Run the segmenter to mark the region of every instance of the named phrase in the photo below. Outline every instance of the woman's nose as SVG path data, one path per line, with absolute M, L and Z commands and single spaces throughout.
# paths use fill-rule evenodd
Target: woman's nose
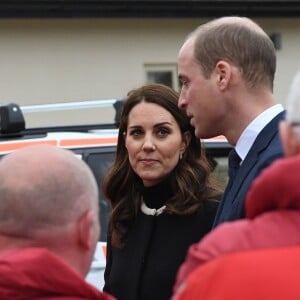
M 154 141 L 153 142 L 152 138 L 148 138 L 150 137 L 146 138 L 145 139 L 143 145 L 143 150 L 148 151 L 154 151 L 156 148 Z

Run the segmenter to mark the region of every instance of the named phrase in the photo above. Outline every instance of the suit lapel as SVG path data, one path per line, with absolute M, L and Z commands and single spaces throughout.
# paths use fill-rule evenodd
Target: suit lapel
M 264 129 L 260 132 L 242 164 L 237 173 L 233 184 L 230 191 L 232 202 L 236 199 L 236 196 L 245 180 L 257 162 L 259 158 L 260 153 L 265 150 L 273 139 L 278 133 L 279 129 L 279 122 L 284 119 L 285 113 L 286 112 L 282 112 L 270 121 Z

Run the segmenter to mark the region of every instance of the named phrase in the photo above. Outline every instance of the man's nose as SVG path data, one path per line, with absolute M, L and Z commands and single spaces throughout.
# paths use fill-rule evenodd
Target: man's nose
M 186 107 L 186 99 L 181 91 L 179 98 L 178 105 L 178 107 L 181 109 L 185 109 Z

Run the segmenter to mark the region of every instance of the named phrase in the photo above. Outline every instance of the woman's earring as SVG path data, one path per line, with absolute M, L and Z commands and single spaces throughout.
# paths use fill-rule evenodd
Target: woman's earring
M 180 161 L 183 157 L 183 153 L 181 152 L 179 156 Z

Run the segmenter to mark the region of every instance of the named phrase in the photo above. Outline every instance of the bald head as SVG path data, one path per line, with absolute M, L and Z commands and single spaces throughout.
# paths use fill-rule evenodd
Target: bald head
M 274 45 L 269 37 L 260 26 L 251 20 L 245 17 L 228 16 L 216 19 L 201 25 L 188 35 L 187 39 L 182 48 L 181 53 L 191 47 L 193 48 L 194 59 L 199 65 L 205 77 L 209 78 L 213 71 L 218 61 L 223 60 L 229 62 L 238 67 L 245 81 L 249 87 L 265 86 L 272 90 L 276 66 L 276 58 Z
M 210 22 L 206 23 L 205 27 L 213 27 L 233 25 L 237 25 L 246 27 L 250 29 L 251 30 L 255 31 L 260 34 L 265 35 L 267 34 L 262 30 L 262 28 L 261 27 L 257 25 L 257 23 L 246 17 L 230 16 L 226 16 L 228 17 L 222 17 L 214 20 Z
M 9 234 L 14 234 L 20 236 L 31 236 L 37 230 L 49 229 L 57 227 L 62 228 L 70 223 L 74 222 L 86 211 L 92 209 L 98 214 L 98 189 L 93 175 L 87 165 L 75 156 L 72 152 L 55 147 L 46 145 L 39 145 L 24 148 L 16 151 L 2 158 L 0 162 L 0 233 Z

